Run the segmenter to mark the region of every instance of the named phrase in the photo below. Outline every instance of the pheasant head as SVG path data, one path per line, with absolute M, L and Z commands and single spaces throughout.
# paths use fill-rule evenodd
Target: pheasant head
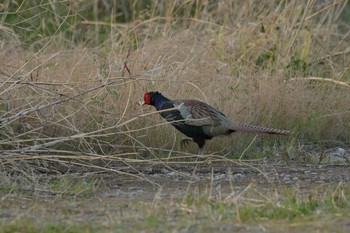
M 145 104 L 155 106 L 157 110 L 159 110 L 164 102 L 168 101 L 169 100 L 160 93 L 156 91 L 157 92 L 148 92 L 144 94 L 144 100 L 143 105 Z

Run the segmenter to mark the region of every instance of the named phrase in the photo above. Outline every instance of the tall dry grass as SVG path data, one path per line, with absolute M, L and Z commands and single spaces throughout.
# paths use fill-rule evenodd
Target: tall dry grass
M 342 13 L 348 6 L 347 1 L 263 1 L 206 2 L 198 1 L 175 2 L 161 1 L 151 2 L 144 11 L 139 1 L 127 1 L 125 8 L 116 8 L 117 2 L 104 6 L 73 2 L 49 2 L 35 5 L 15 5 L 9 1 L 2 5 L 4 12 L 1 16 L 0 89 L 1 96 L 0 113 L 1 119 L 0 144 L 5 164 L 35 155 L 49 155 L 47 161 L 59 161 L 62 155 L 82 155 L 122 162 L 126 157 L 137 160 L 144 151 L 152 156 L 178 150 L 176 138 L 181 136 L 149 107 L 142 107 L 138 104 L 146 91 L 157 90 L 172 99 L 183 98 L 200 99 L 214 106 L 236 121 L 291 130 L 298 142 L 345 143 L 349 141 L 350 134 L 349 49 L 349 28 L 341 19 Z M 217 139 L 208 147 L 213 152 L 234 144 L 240 135 L 233 138 Z M 83 164 L 88 164 L 91 157 L 82 157 Z M 19 16 L 14 23 L 7 18 L 14 15 Z M 36 12 L 30 19 L 24 14 Z M 126 16 L 120 23 L 120 15 Z M 38 25 L 37 34 L 32 31 Z M 107 18 L 104 22 L 101 11 Z M 196 152 L 196 147 L 189 151 Z

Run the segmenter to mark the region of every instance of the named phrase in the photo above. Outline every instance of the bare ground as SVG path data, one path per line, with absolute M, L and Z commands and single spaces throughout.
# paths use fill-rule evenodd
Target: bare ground
M 122 170 L 139 176 L 139 178 L 115 174 L 70 174 L 70 176 L 80 180 L 97 180 L 99 187 L 93 193 L 86 195 L 71 195 L 61 190 L 59 194 L 43 188 L 47 184 L 56 179 L 57 175 L 41 175 L 36 180 L 36 185 L 27 189 L 23 189 L 20 195 L 16 192 L 9 192 L 1 197 L 0 223 L 14 222 L 25 219 L 38 223 L 53 222 L 87 224 L 91 224 L 108 229 L 116 225 L 120 231 L 148 231 L 143 227 L 150 225 L 149 232 L 156 229 L 160 232 L 172 230 L 180 232 L 210 232 L 214 231 L 259 232 L 279 232 L 281 226 L 288 232 L 302 232 L 306 231 L 323 232 L 350 232 L 350 219 L 344 216 L 328 215 L 314 218 L 309 216 L 302 221 L 273 221 L 243 222 L 236 219 L 222 221 L 218 219 L 201 219 L 201 214 L 183 204 L 188 196 L 200 197 L 204 193 L 213 199 L 223 202 L 227 199 L 237 197 L 241 195 L 248 197 L 245 193 L 252 193 L 267 197 L 277 190 L 293 190 L 299 194 L 309 194 L 323 195 L 322 191 L 331 188 L 336 189 L 339 184 L 346 185 L 350 184 L 349 169 L 348 165 L 307 165 L 295 162 L 288 164 L 282 162 L 272 165 L 271 162 L 261 160 L 256 162 L 212 162 L 203 160 L 203 164 L 197 161 L 196 164 L 182 163 L 155 165 L 140 164 Z M 154 227 L 148 217 L 153 212 L 158 215 L 160 206 L 165 209 L 160 212 L 166 215 L 165 222 L 159 221 Z M 179 210 L 188 214 L 190 220 L 176 215 Z

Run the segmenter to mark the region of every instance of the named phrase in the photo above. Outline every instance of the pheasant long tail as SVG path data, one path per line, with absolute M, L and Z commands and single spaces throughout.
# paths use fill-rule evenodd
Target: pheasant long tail
M 264 127 L 258 126 L 249 125 L 245 124 L 238 124 L 231 127 L 231 130 L 240 132 L 255 133 L 273 134 L 282 135 L 289 135 L 290 133 L 289 131 L 276 129 Z

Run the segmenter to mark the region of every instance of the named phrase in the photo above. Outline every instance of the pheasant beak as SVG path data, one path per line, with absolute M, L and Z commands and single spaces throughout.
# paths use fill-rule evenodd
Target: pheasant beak
M 146 104 L 145 101 L 141 101 L 139 102 L 141 106 L 144 106 Z

